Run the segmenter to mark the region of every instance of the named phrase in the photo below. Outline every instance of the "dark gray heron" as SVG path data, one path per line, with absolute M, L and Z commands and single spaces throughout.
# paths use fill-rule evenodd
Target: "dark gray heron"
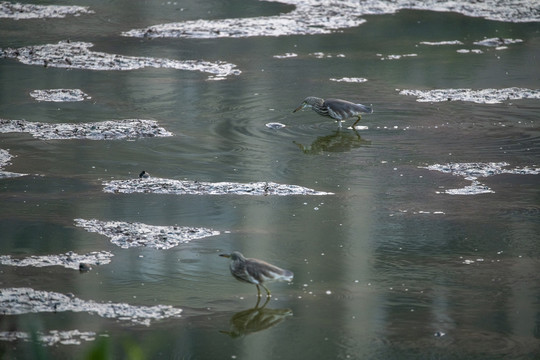
M 312 108 L 316 112 L 321 115 L 329 117 L 337 121 L 340 128 L 342 127 L 341 122 L 352 117 L 358 117 L 352 127 L 354 130 L 356 124 L 361 120 L 361 113 L 373 113 L 373 108 L 360 104 L 356 104 L 345 100 L 337 99 L 324 99 L 316 97 L 308 97 L 303 100 L 302 104 L 293 111 L 293 113 L 308 107 Z
M 263 283 L 277 280 L 292 281 L 293 275 L 291 271 L 283 269 L 258 259 L 248 258 L 244 257 L 244 255 L 237 251 L 235 251 L 229 254 L 220 254 L 221 257 L 231 258 L 230 267 L 231 274 L 238 280 L 256 285 L 259 298 L 261 295 L 259 284 L 267 291 L 267 297 L 272 296 L 269 290 Z

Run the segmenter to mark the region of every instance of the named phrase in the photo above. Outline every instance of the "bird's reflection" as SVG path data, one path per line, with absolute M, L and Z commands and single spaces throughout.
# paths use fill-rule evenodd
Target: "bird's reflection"
M 335 133 L 325 136 L 319 137 L 310 145 L 304 145 L 293 141 L 300 149 L 300 150 L 306 154 L 319 154 L 323 152 L 344 152 L 359 147 L 369 145 L 372 143 L 368 140 L 364 140 L 356 130 L 350 131 L 342 131 L 338 129 Z
M 291 309 L 274 309 L 266 308 L 270 298 L 269 296 L 263 305 L 259 307 L 260 300 L 260 296 L 255 306 L 255 307 L 237 313 L 232 316 L 230 320 L 230 331 L 219 331 L 234 338 L 241 337 L 253 333 L 268 329 L 282 322 L 287 316 L 291 316 L 293 314 Z

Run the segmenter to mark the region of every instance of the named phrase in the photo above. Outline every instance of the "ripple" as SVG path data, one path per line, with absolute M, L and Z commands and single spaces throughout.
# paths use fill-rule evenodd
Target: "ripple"
M 398 90 L 400 95 L 416 96 L 418 102 L 432 102 L 455 101 L 464 101 L 487 104 L 494 104 L 509 100 L 532 99 L 540 99 L 540 90 L 538 89 L 533 90 L 524 88 L 510 87 L 512 88 L 494 89 L 489 88 L 487 89 L 476 90 L 468 89 L 447 89 L 425 90 Z
M 84 312 L 97 315 L 106 318 L 128 321 L 138 324 L 149 326 L 152 320 L 160 320 L 172 317 L 179 317 L 183 309 L 165 305 L 147 306 L 134 306 L 124 303 L 98 303 L 90 300 L 88 301 L 59 293 L 53 292 L 35 290 L 31 288 L 4 288 L 0 290 L 0 305 L 3 315 L 17 315 L 31 313 L 53 312 L 55 313 L 68 311 L 77 312 Z
M 23 120 L 14 120 L 0 119 L 0 133 L 6 133 L 21 132 L 28 133 L 36 138 L 44 140 L 88 139 L 91 140 L 109 140 L 128 139 L 148 137 L 167 137 L 174 135 L 163 128 L 158 126 L 157 122 L 153 120 L 133 119 L 127 119 L 123 120 L 85 123 L 71 123 L 53 124 L 38 122 L 31 122 Z
M 94 12 L 87 7 L 79 6 L 40 5 L 12 3 L 3 0 L 0 4 L 0 18 L 6 18 L 16 20 L 55 18 L 63 18 L 68 15 L 77 16 L 84 14 L 93 14 Z
M 222 61 L 214 62 L 199 60 L 185 60 L 181 61 L 162 58 L 142 57 L 126 56 L 93 51 L 89 50 L 95 44 L 88 42 L 79 42 L 61 41 L 56 44 L 37 45 L 18 48 L 10 48 L 0 49 L 0 58 L 9 58 L 16 59 L 24 64 L 73 69 L 97 70 L 106 71 L 119 70 L 123 71 L 139 69 L 147 67 L 160 68 L 169 68 L 181 70 L 199 71 L 211 74 L 210 79 L 214 80 L 231 75 L 239 75 L 241 71 L 236 69 L 236 65 Z
M 221 234 L 213 229 L 174 226 L 154 226 L 136 222 L 102 221 L 94 219 L 89 220 L 81 219 L 75 219 L 75 225 L 83 228 L 89 232 L 95 232 L 108 237 L 113 244 L 125 249 L 133 247 L 148 247 L 158 249 L 169 249 L 183 243 L 187 243 L 193 240 Z
M 30 96 L 38 101 L 61 102 L 72 102 L 83 101 L 87 99 L 91 99 L 90 96 L 79 89 L 48 89 L 44 90 L 34 90 L 30 92 Z
M 120 180 L 114 180 L 103 183 L 104 187 L 104 192 L 111 193 L 146 193 L 169 194 L 183 195 L 187 194 L 192 195 L 224 195 L 228 194 L 237 195 L 250 195 L 259 196 L 276 195 L 280 196 L 303 195 L 333 195 L 333 193 L 320 191 L 296 185 L 280 184 L 272 182 L 254 182 L 250 183 L 218 182 L 217 183 L 168 179 L 151 177 L 151 178 L 142 180 L 138 179 Z
M 0 255 L 0 264 L 4 265 L 25 267 L 26 266 L 40 267 L 51 266 L 62 266 L 69 269 L 80 270 L 81 263 L 89 265 L 101 265 L 110 263 L 111 259 L 114 255 L 108 251 L 93 252 L 86 254 L 80 255 L 71 251 L 67 253 L 58 255 L 32 256 L 21 259 L 14 258 L 8 255 Z

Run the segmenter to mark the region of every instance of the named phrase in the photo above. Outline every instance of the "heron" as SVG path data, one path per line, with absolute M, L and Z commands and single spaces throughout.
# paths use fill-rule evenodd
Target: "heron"
M 356 104 L 345 100 L 331 98 L 326 100 L 321 98 L 311 96 L 304 99 L 300 106 L 296 108 L 293 112 L 294 113 L 307 107 L 312 109 L 320 115 L 329 117 L 337 121 L 340 129 L 342 126 L 341 122 L 352 117 L 358 117 L 352 127 L 354 130 L 356 124 L 361 120 L 361 113 L 371 113 L 374 111 L 371 107 L 360 104 Z
M 230 265 L 230 273 L 238 280 L 256 285 L 258 293 L 258 297 L 261 297 L 261 294 L 259 285 L 266 289 L 267 297 L 271 297 L 271 292 L 263 283 L 277 280 L 292 281 L 293 277 L 293 272 L 278 267 L 262 260 L 251 258 L 246 258 L 242 253 L 235 251 L 229 254 L 220 254 L 220 256 L 232 259 L 231 260 Z

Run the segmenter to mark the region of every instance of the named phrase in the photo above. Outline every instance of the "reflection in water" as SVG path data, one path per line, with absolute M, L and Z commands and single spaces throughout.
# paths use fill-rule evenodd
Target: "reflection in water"
M 319 154 L 323 152 L 345 152 L 363 146 L 370 145 L 371 141 L 362 139 L 359 133 L 354 129 L 352 133 L 347 131 L 343 132 L 338 129 L 335 133 L 327 136 L 319 137 L 310 145 L 305 145 L 292 141 L 306 154 Z
M 241 337 L 253 333 L 268 329 L 280 323 L 288 316 L 292 316 L 292 309 L 270 309 L 266 307 L 271 297 L 268 297 L 263 305 L 259 308 L 260 298 L 259 296 L 255 307 L 237 313 L 232 316 L 230 320 L 230 331 L 219 331 L 222 333 L 227 334 L 233 338 Z

